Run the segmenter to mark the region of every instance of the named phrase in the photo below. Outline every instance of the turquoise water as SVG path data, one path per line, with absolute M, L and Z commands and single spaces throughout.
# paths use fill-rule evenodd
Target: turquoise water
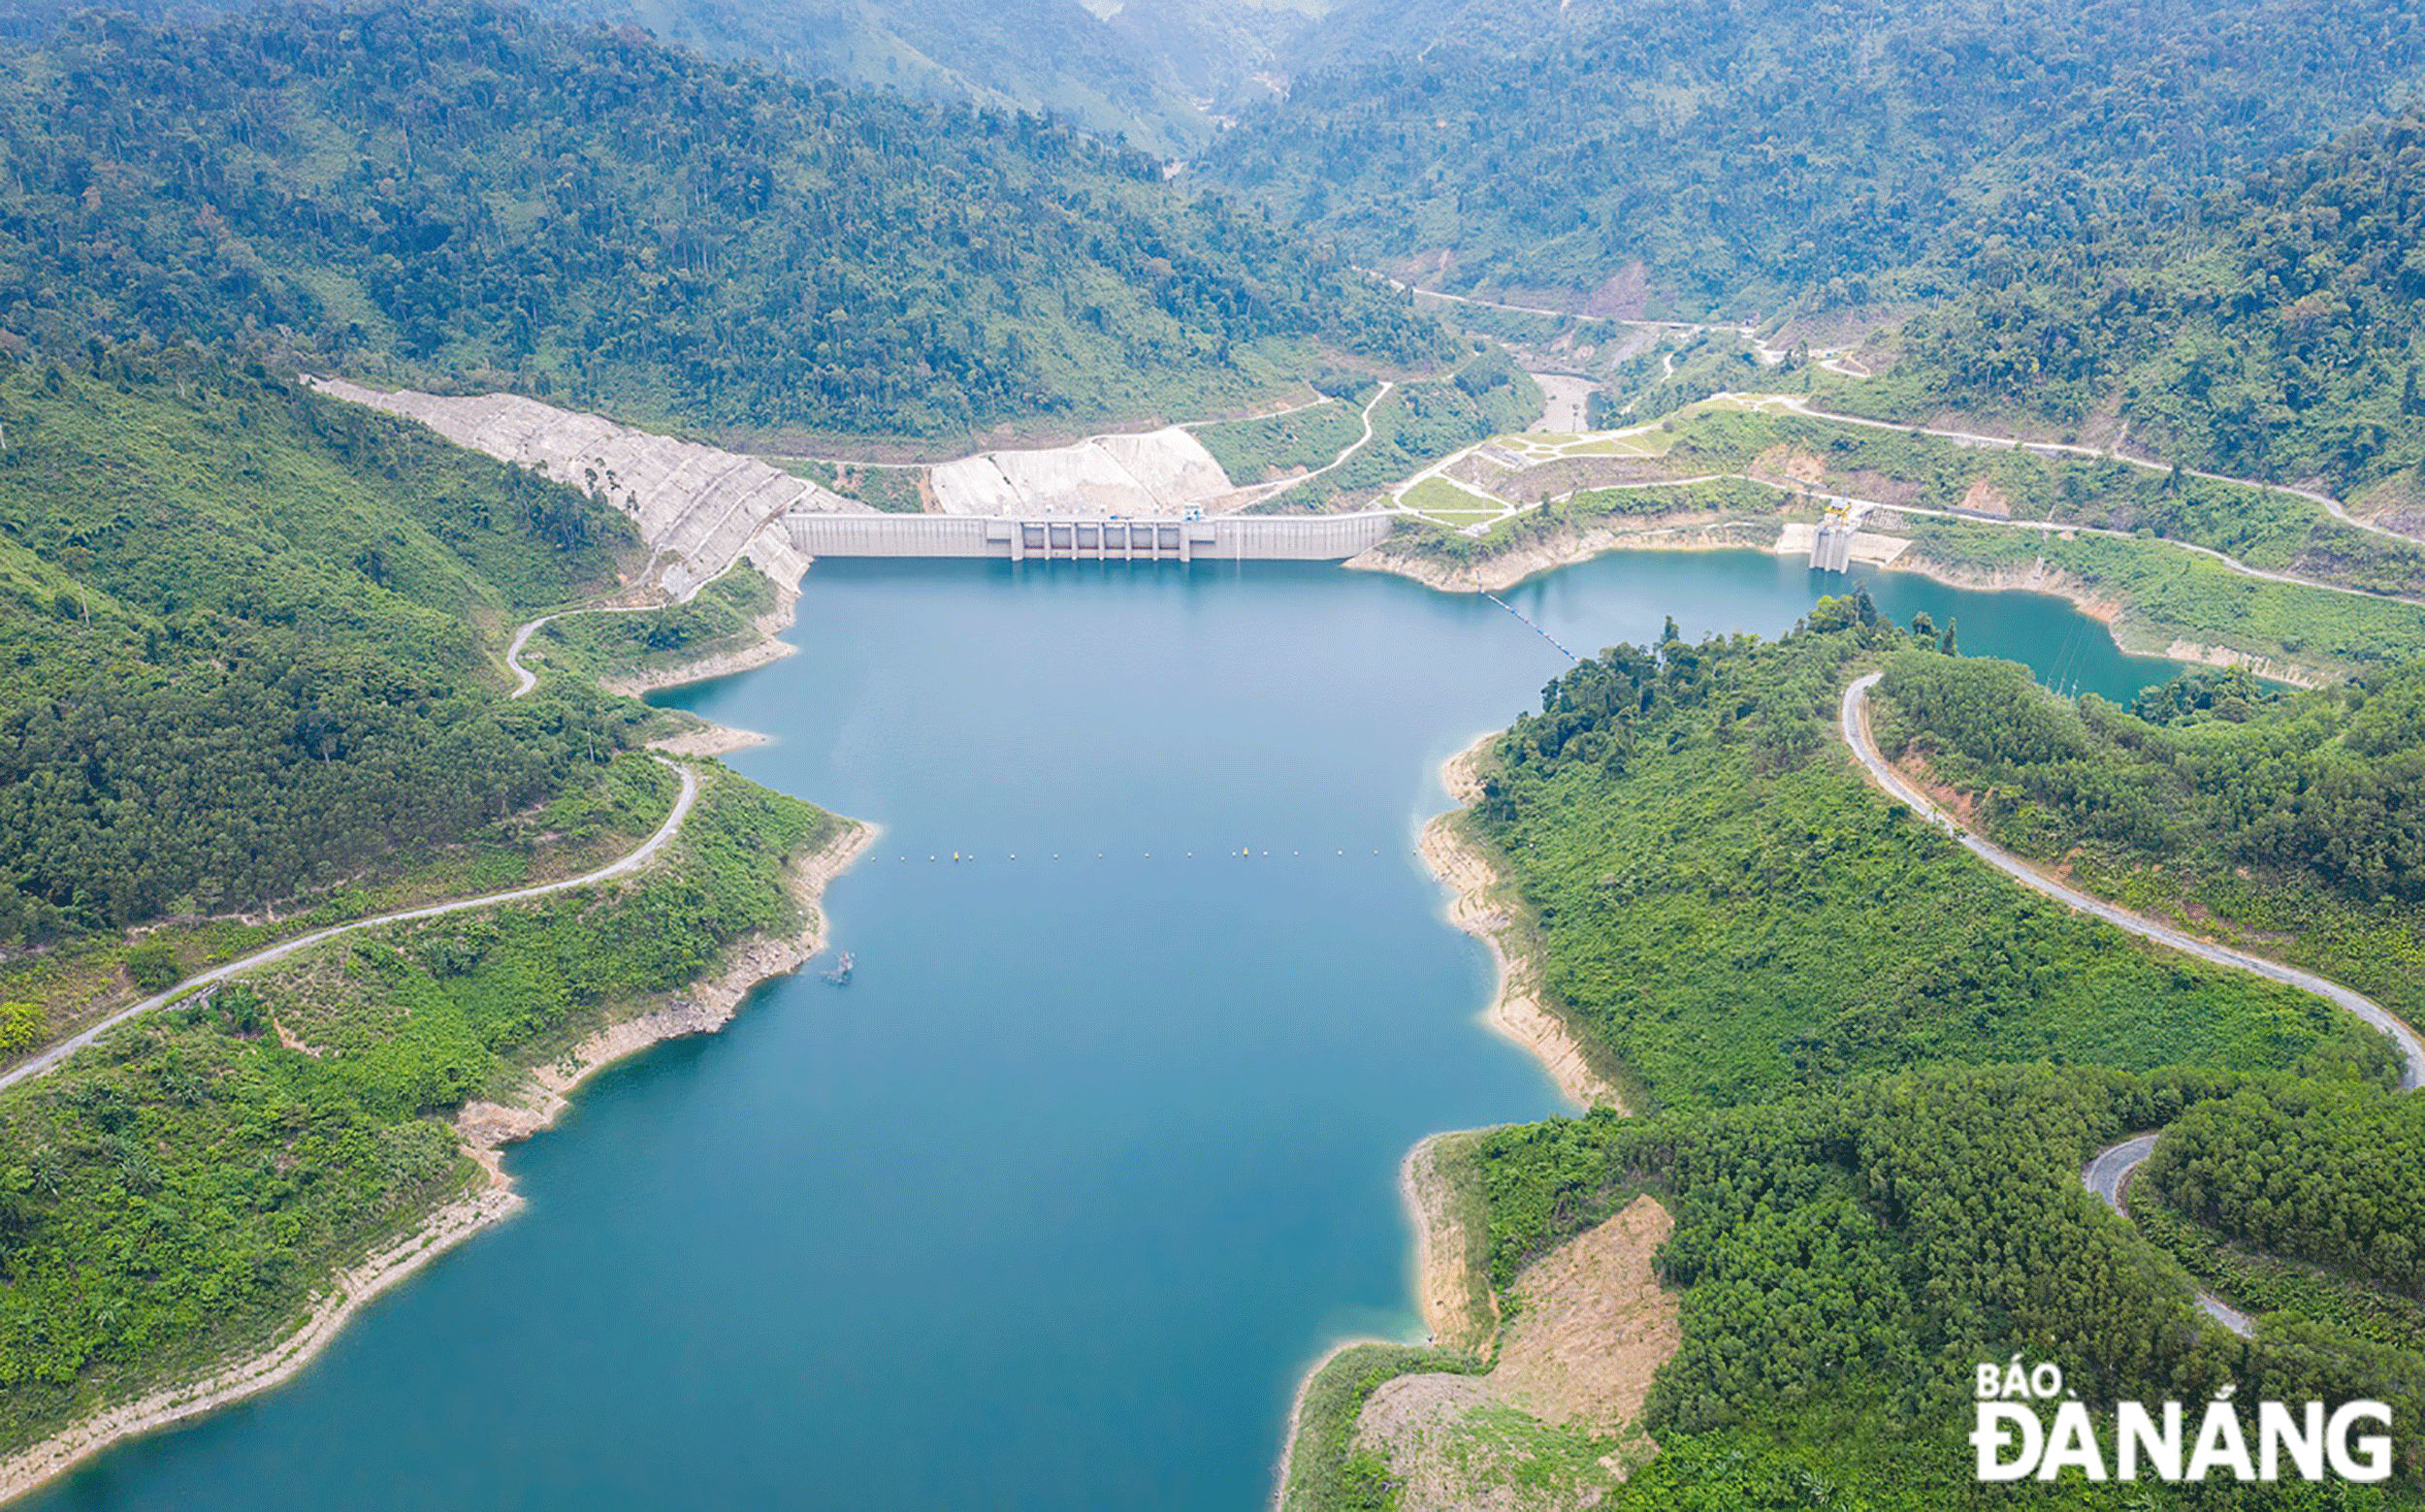
M 1558 1099 L 1531 1060 L 1478 1026 L 1489 972 L 1480 949 L 1442 922 L 1439 891 L 1409 852 L 1446 756 L 1530 706 L 1566 659 L 1502 608 L 1390 578 L 1274 564 L 1153 568 L 821 563 L 805 587 L 792 659 L 673 700 L 779 739 L 732 762 L 755 779 L 887 826 L 881 842 L 827 896 L 835 942 L 858 959 L 847 989 L 806 976 L 767 985 L 723 1036 L 667 1046 L 598 1078 L 564 1120 L 509 1159 L 532 1207 L 375 1303 L 290 1387 L 113 1454 L 33 1504 L 68 1508 L 807 1507 L 848 1509 L 1245 1510 L 1266 1497 L 1287 1400 L 1302 1367 L 1342 1335 L 1413 1330 L 1398 1162 L 1425 1132 L 1551 1113 Z M 1782 630 L 1842 579 L 1752 553 L 1606 557 L 1505 595 L 1569 647 L 1649 640 L 1671 612 L 1687 633 Z M 1885 609 L 1958 618 L 1964 648 L 2020 657 L 2067 684 L 2121 695 L 2172 668 L 2118 656 L 2099 628 L 2051 598 L 1969 594 L 1890 574 L 1873 585 Z

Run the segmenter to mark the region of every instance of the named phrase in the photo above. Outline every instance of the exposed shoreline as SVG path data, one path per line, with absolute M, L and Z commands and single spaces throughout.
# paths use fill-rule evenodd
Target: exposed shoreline
M 1617 1086 L 1594 1068 L 1569 1028 L 1542 1006 L 1530 984 L 1538 970 L 1521 940 L 1509 941 L 1516 919 L 1495 896 L 1504 880 L 1489 857 L 1463 833 L 1460 821 L 1480 791 L 1479 761 L 1500 731 L 1489 731 L 1450 757 L 1440 768 L 1441 781 L 1458 808 L 1433 818 L 1423 829 L 1419 849 L 1429 868 L 1452 893 L 1447 916 L 1457 927 L 1482 941 L 1494 960 L 1497 980 L 1484 1022 L 1538 1059 L 1564 1098 L 1578 1109 L 1599 1105 L 1628 1110 Z M 1474 1237 L 1457 1212 L 1438 1163 L 1442 1142 L 1486 1130 L 1444 1130 L 1419 1140 L 1401 1164 L 1400 1193 L 1415 1233 L 1412 1277 L 1417 1305 L 1433 1346 L 1486 1350 L 1500 1318 L 1496 1295 L 1484 1284 L 1476 1307 L 1471 1248 Z M 1302 1375 L 1292 1399 L 1272 1499 L 1273 1512 L 1283 1510 L 1307 1399 L 1313 1382 L 1342 1353 L 1364 1344 L 1405 1342 L 1368 1336 L 1342 1339 L 1324 1352 Z
M 750 645 L 622 679 L 600 679 L 600 687 L 612 693 L 635 697 L 756 669 L 794 654 L 799 648 L 779 637 L 796 622 L 797 577 L 788 584 L 778 572 L 766 572 L 777 593 L 776 607 L 751 621 L 758 639 Z M 649 742 L 651 748 L 683 756 L 719 757 L 741 750 L 773 743 L 769 735 L 698 719 L 697 726 Z
M 1474 1312 L 1468 1231 L 1452 1208 L 1436 1163 L 1441 1142 L 1486 1131 L 1440 1131 L 1417 1141 L 1402 1163 L 1398 1190 L 1415 1228 L 1414 1285 L 1418 1308 L 1433 1347 L 1486 1348 L 1488 1336 L 1466 1327 Z M 1303 1371 L 1291 1400 L 1270 1505 L 1274 1512 L 1283 1512 L 1307 1401 L 1314 1381 L 1344 1352 L 1367 1345 L 1403 1345 L 1406 1341 L 1364 1335 L 1336 1342 Z M 1494 1327 L 1497 1320 L 1496 1297 L 1482 1288 Z
M 1441 766 L 1442 783 L 1460 807 L 1432 820 L 1424 828 L 1418 850 L 1437 878 L 1452 891 L 1447 917 L 1457 927 L 1482 941 L 1492 956 L 1498 974 L 1493 998 L 1483 1016 L 1491 1028 L 1536 1056 L 1564 1097 L 1577 1109 L 1602 1105 L 1629 1111 L 1617 1084 L 1594 1067 L 1584 1047 L 1568 1026 L 1542 1004 L 1537 987 L 1538 964 L 1519 931 L 1518 919 L 1501 897 L 1504 880 L 1494 861 L 1464 833 L 1465 812 L 1480 794 L 1479 761 L 1499 732 L 1483 735 Z
M 1568 528 L 1478 562 L 1461 563 L 1406 556 L 1379 545 L 1342 563 L 1350 569 L 1393 573 L 1443 593 L 1502 592 L 1538 576 L 1619 551 L 1711 552 L 1749 549 L 1776 554 L 1775 543 L 1746 538 L 1765 529 L 1751 522 L 1712 523 L 1707 516 L 1629 528 Z M 2176 637 L 2163 646 L 2131 643 L 2122 633 L 2131 608 L 2127 601 L 2100 595 L 2061 568 L 1991 569 L 1940 562 L 1911 549 L 1881 569 L 1915 574 L 1949 587 L 1977 591 L 2032 593 L 2060 598 L 2104 626 L 2116 648 L 2124 653 L 2223 668 L 2242 667 L 2262 678 L 2307 688 L 2326 686 L 2331 675 L 2286 659 Z
M 1735 550 L 1772 551 L 1773 543 L 1749 538 L 1766 530 L 1764 522 L 1729 522 L 1709 514 L 1694 514 L 1625 526 L 1566 527 L 1526 544 L 1473 562 L 1456 563 L 1394 553 L 1385 542 L 1344 562 L 1348 569 L 1393 573 L 1445 593 L 1502 592 L 1542 574 L 1589 562 L 1604 554 L 1620 551 L 1710 552 Z
M 455 1123 L 465 1150 L 485 1173 L 472 1189 L 428 1213 L 410 1232 L 337 1273 L 315 1297 L 301 1323 L 258 1353 L 219 1367 L 199 1379 L 168 1386 L 80 1420 L 0 1462 L 0 1503 L 22 1496 L 121 1442 L 200 1416 L 284 1384 L 316 1359 L 362 1307 L 473 1236 L 515 1215 L 526 1204 L 502 1167 L 501 1149 L 551 1125 L 568 1104 L 568 1094 L 601 1069 L 664 1040 L 721 1030 L 758 984 L 794 971 L 819 949 L 825 935 L 823 891 L 882 831 L 871 823 L 838 818 L 835 834 L 792 864 L 785 883 L 803 914 L 801 928 L 788 936 L 755 935 L 736 940 L 720 970 L 656 1008 L 602 1027 L 584 1039 L 567 1059 L 530 1068 L 527 1099 L 512 1106 L 476 1101 L 462 1108 Z
M 756 669 L 794 654 L 799 649 L 778 637 L 796 621 L 797 589 L 772 578 L 777 594 L 777 606 L 753 620 L 751 627 L 758 638 L 750 645 L 711 654 L 664 667 L 600 677 L 598 686 L 611 694 L 632 697 Z

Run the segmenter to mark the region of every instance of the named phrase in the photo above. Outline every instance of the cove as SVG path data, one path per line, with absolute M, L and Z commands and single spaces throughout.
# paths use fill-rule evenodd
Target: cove
M 857 954 L 856 981 L 838 989 L 809 974 L 766 985 L 724 1035 L 663 1046 L 592 1083 L 561 1125 L 509 1156 L 532 1207 L 373 1304 L 302 1377 L 276 1393 L 120 1450 L 27 1505 L 71 1508 L 798 1507 L 1246 1510 L 1263 1504 L 1296 1376 L 1334 1339 L 1412 1329 L 1398 1162 L 1423 1134 L 1557 1111 L 1538 1068 L 1475 1022 L 1489 986 L 1482 950 L 1441 920 L 1439 890 L 1410 852 L 1443 757 L 1524 710 L 1568 662 L 1545 639 L 1492 602 L 1323 566 L 826 563 L 810 572 L 789 659 L 669 700 L 778 739 L 732 760 L 755 779 L 887 827 L 880 843 L 827 894 L 835 943 Z M 1669 613 L 1687 633 L 1782 630 L 1844 578 L 1754 553 L 1608 556 L 1504 595 L 1568 647 L 1653 640 Z M 2026 659 L 2049 679 L 2119 697 L 2174 668 L 2118 654 L 2100 627 L 2051 597 L 1965 593 L 1893 573 L 1870 581 L 1889 613 L 1958 619 L 1965 649 Z

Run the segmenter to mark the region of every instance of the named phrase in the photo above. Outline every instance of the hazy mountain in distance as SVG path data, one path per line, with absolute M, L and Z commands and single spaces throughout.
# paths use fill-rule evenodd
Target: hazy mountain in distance
M 1155 60 L 1170 82 L 1219 119 L 1248 103 L 1284 93 L 1289 80 L 1319 33 L 1327 0 L 1128 0 L 1104 14 L 1111 27 L 1128 37 L 1141 53 Z
M 1160 62 L 1123 29 L 1108 23 L 1078 0 L 534 0 L 542 10 L 559 16 L 637 23 L 666 41 L 716 56 L 753 58 L 800 77 L 824 77 L 923 96 L 1058 113 L 1165 157 L 1184 153 L 1208 132 L 1209 122 Z

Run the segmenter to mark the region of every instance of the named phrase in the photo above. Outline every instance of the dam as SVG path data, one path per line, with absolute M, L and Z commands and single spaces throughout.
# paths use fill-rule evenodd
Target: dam
M 784 520 L 792 547 L 812 558 L 986 558 L 1013 561 L 1164 562 L 1225 561 L 1340 561 L 1359 554 L 1387 538 L 1402 516 L 1386 510 L 1321 516 L 1213 515 L 1197 518 L 1105 518 L 844 513 L 794 509 Z

